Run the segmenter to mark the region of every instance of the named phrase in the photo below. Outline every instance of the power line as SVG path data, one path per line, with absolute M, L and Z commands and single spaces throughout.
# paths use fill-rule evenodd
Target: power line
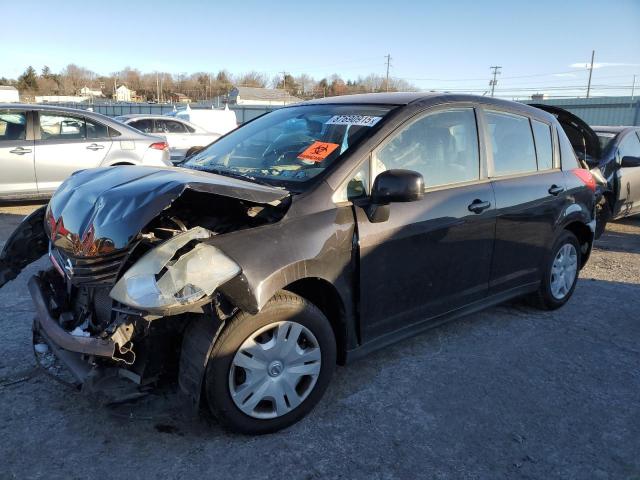
M 491 96 L 493 97 L 494 95 L 495 87 L 497 83 L 497 75 L 501 73 L 501 66 L 492 66 L 489 68 L 493 70 L 493 79 L 488 83 L 491 87 Z

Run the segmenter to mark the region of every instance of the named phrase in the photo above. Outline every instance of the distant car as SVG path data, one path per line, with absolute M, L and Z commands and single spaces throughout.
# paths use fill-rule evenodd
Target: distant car
M 596 239 L 600 236 L 609 220 L 622 218 L 631 215 L 640 214 L 640 127 L 626 126 L 590 126 L 577 116 L 559 107 L 538 104 L 532 105 L 553 114 L 562 126 L 579 160 L 585 163 L 592 173 L 598 185 L 597 212 L 598 226 L 596 232 Z
M 0 104 L 0 200 L 34 199 L 50 197 L 60 184 L 75 171 L 102 166 L 128 165 L 171 166 L 167 142 L 161 138 L 143 134 L 132 128 L 114 121 L 103 115 L 82 110 L 49 106 L 17 104 Z
M 166 115 L 189 122 L 200 127 L 209 132 L 217 133 L 223 135 L 235 129 L 238 125 L 236 113 L 228 108 L 226 105 L 224 109 L 206 108 L 191 108 L 188 104 L 185 108 L 181 108 Z
M 179 162 L 192 153 L 201 149 L 219 138 L 221 134 L 209 132 L 198 126 L 184 120 L 161 115 L 132 114 L 115 117 L 116 120 L 132 127 L 144 133 L 148 133 L 160 136 L 166 139 L 169 146 L 170 157 L 172 162 Z
M 606 198 L 612 220 L 632 215 L 640 214 L 640 127 L 633 127 L 619 126 L 615 127 L 593 126 L 592 128 L 598 137 L 601 151 L 600 159 L 590 165 L 599 169 L 607 180 L 610 190 Z

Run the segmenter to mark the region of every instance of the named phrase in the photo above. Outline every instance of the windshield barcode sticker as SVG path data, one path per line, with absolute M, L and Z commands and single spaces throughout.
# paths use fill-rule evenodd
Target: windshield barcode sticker
M 347 125 L 364 126 L 371 127 L 380 121 L 382 117 L 377 116 L 359 115 L 335 115 L 328 120 L 325 124 L 332 125 Z

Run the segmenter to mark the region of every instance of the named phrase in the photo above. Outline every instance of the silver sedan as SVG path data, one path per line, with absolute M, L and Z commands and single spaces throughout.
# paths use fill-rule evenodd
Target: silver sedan
M 18 104 L 0 104 L 0 200 L 48 198 L 67 177 L 76 171 L 96 167 L 120 165 L 170 166 L 168 145 L 164 138 L 149 135 L 99 114 L 83 110 L 50 106 Z
M 160 115 L 131 114 L 117 117 L 115 119 L 141 131 L 165 138 L 169 145 L 170 157 L 173 162 L 178 162 L 182 160 L 193 152 L 201 149 L 218 139 L 221 135 L 218 133 L 209 132 L 196 125 L 181 119 Z

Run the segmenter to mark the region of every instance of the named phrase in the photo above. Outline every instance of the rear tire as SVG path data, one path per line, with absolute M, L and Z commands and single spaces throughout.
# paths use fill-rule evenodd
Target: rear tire
M 538 291 L 533 295 L 532 300 L 533 305 L 541 309 L 552 310 L 559 308 L 565 304 L 573 294 L 577 283 L 581 260 L 581 253 L 579 241 L 571 231 L 564 230 L 556 240 L 550 254 L 545 261 L 541 283 Z
M 298 421 L 311 411 L 322 396 L 328 385 L 336 364 L 336 343 L 331 325 L 319 309 L 306 300 L 292 293 L 283 291 L 279 293 L 255 316 L 241 311 L 227 324 L 214 345 L 205 374 L 205 391 L 210 410 L 223 426 L 234 431 L 246 434 L 262 434 L 274 432 L 287 427 Z

